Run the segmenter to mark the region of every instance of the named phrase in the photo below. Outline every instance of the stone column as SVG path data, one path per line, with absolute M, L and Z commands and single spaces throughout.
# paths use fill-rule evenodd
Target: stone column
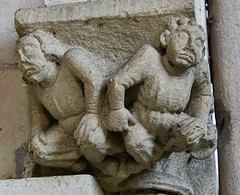
M 211 27 L 211 46 L 213 66 L 213 76 L 215 100 L 217 124 L 219 135 L 219 141 L 218 145 L 219 153 L 220 177 L 220 193 L 223 195 L 236 195 L 240 194 L 240 115 L 240 41 L 240 36 L 239 38 L 240 27 L 239 22 L 240 14 L 239 10 L 240 2 L 235 0 L 230 0 L 226 1 L 220 0 L 210 0 L 209 2 L 210 6 L 209 15 L 212 22 Z

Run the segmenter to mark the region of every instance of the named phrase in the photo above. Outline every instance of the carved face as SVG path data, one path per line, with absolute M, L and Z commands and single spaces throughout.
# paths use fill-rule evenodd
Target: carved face
M 182 69 L 182 68 L 186 69 L 192 66 L 193 66 L 199 62 L 203 56 L 204 41 L 205 39 L 204 33 L 197 27 L 195 26 L 186 26 L 188 27 L 183 27 L 176 30 L 170 38 L 168 45 L 166 49 L 166 54 L 171 64 L 174 66 Z
M 45 57 L 43 52 L 41 51 L 39 43 L 37 44 L 26 45 L 19 50 L 20 59 L 20 68 L 24 78 L 29 81 L 33 83 L 38 83 L 46 79 L 48 75 L 51 65 L 52 67 L 52 62 L 47 61 L 46 57 Z

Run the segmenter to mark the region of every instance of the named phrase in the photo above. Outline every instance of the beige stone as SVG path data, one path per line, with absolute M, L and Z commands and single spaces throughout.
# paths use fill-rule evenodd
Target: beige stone
M 240 103 L 239 94 L 240 84 L 239 75 L 240 71 L 239 60 L 239 50 L 240 40 L 238 35 L 240 31 L 239 21 L 240 15 L 239 8 L 240 2 L 231 0 L 227 1 L 216 0 L 214 1 L 209 1 L 209 20 L 211 27 L 211 42 L 213 69 L 213 78 L 217 124 L 219 132 L 219 140 L 218 144 L 219 158 L 219 166 L 220 170 L 219 174 L 220 178 L 220 192 L 225 195 L 240 194 L 240 154 L 239 145 L 240 135 L 239 131 Z
M 45 0 L 45 4 L 46 6 L 50 6 L 62 4 L 71 3 L 82 2 L 86 2 L 89 0 Z
M 97 175 L 106 190 L 114 191 L 112 184 L 116 186 L 130 176 L 150 167 L 151 163 L 160 161 L 165 152 L 179 152 L 192 149 L 207 133 L 207 120 L 211 105 L 211 94 L 207 62 L 203 61 L 205 36 L 202 28 L 187 19 L 180 20 L 173 20 L 167 25 L 166 29 L 160 36 L 161 46 L 166 49 L 166 53 L 157 51 L 150 45 L 145 45 L 131 58 L 120 72 L 110 79 L 108 86 L 108 96 L 105 96 L 107 81 L 99 69 L 93 56 L 87 51 L 81 48 L 66 50 L 67 47 L 62 44 L 51 34 L 40 31 L 33 32 L 25 36 L 18 41 L 17 48 L 20 60 L 20 67 L 25 83 L 29 85 L 32 116 L 32 135 L 31 148 L 36 162 L 41 165 L 46 166 L 70 168 L 78 162 L 79 157 L 84 156 L 92 166 L 100 170 L 105 176 Z M 141 82 L 145 83 L 135 92 L 140 93 L 132 106 L 124 108 L 124 100 L 125 90 Z M 116 134 L 111 131 L 122 133 L 123 140 Z M 214 149 L 206 152 L 208 157 L 214 150 Z M 105 113 L 110 109 L 108 117 Z M 53 119 L 59 123 L 51 123 Z M 110 108 L 106 104 L 109 100 Z M 126 159 L 133 157 L 131 161 Z M 187 193 L 191 194 L 190 188 Z
M 0 87 L 0 129 L 1 127 L 0 136 L 0 179 L 13 178 L 17 177 L 19 175 L 17 170 L 23 170 L 22 164 L 23 152 L 22 148 L 27 139 L 28 133 L 30 129 L 30 113 L 27 90 L 21 87 L 22 83 L 20 71 L 18 70 L 16 62 L 17 57 L 15 53 L 15 47 L 18 36 L 14 24 L 14 12 L 20 8 L 28 8 L 42 6 L 45 4 L 40 0 L 20 0 L 10 1 L 0 0 L 0 64 L 0 80 L 1 78 Z M 15 159 L 15 152 L 18 153 L 18 159 Z
M 25 83 L 28 87 L 31 107 L 32 125 L 30 147 L 35 161 L 42 166 L 68 168 L 80 172 L 86 168 L 86 163 L 93 168 L 93 173 L 107 191 L 113 192 L 143 189 L 154 189 L 183 194 L 194 194 L 193 189 L 187 178 L 186 167 L 190 156 L 199 159 L 206 159 L 216 149 L 216 128 L 207 121 L 212 102 L 208 65 L 204 58 L 204 43 L 206 39 L 203 28 L 195 24 L 191 19 L 194 15 L 194 9 L 193 2 L 180 1 L 174 4 L 164 1 L 142 1 L 126 0 L 124 1 L 104 1 L 93 3 L 81 3 L 61 5 L 46 8 L 23 10 L 19 10 L 16 14 L 16 25 L 18 32 L 21 37 L 17 44 L 21 72 Z M 107 5 L 110 7 L 107 12 L 100 10 Z M 140 183 L 138 178 L 142 178 L 146 182 Z M 154 171 L 147 170 L 154 167 Z
M 73 3 L 83 2 L 96 1 L 100 1 L 98 0 L 45 0 L 45 5 L 48 6 L 58 5 L 62 4 Z
M 16 194 L 21 195 L 28 195 L 37 194 L 35 195 L 48 194 L 56 195 L 63 194 L 72 194 L 95 195 L 104 195 L 102 190 L 95 178 L 90 175 L 77 175 L 73 176 L 63 176 L 51 177 L 33 178 L 17 180 L 6 180 L 0 181 L 1 195 L 14 195 Z
M 126 150 L 138 163 L 143 164 L 160 160 L 163 153 L 167 151 L 178 152 L 191 150 L 207 132 L 207 119 L 210 111 L 211 99 L 211 91 L 208 76 L 208 65 L 203 59 L 202 61 L 205 36 L 203 30 L 198 26 L 190 25 L 189 21 L 179 20 L 168 24 L 165 31 L 161 34 L 160 39 L 162 47 L 166 49 L 166 53 L 162 52 L 158 53 L 151 45 L 145 45 L 139 50 L 134 55 L 125 65 L 123 69 L 110 79 L 108 86 L 108 93 L 110 105 L 110 111 L 108 117 L 108 130 L 116 132 L 122 132 Z M 135 101 L 130 109 L 125 106 L 125 91 L 140 83 L 140 86 Z M 205 155 L 208 157 L 215 149 L 215 148 Z M 189 31 L 189 35 L 184 33 Z M 130 170 L 125 170 L 129 174 Z M 118 175 L 124 175 L 123 173 Z
M 20 87 L 22 83 L 21 79 L 21 75 L 18 69 L 10 69 L 10 71 L 8 66 L 6 71 L 0 71 L 0 78 L 1 82 L 0 87 L 0 109 L 1 113 L 0 122 L 0 154 L 1 158 L 0 163 L 0 178 L 2 179 L 16 176 L 15 172 L 16 168 L 15 159 L 15 150 L 19 148 L 25 142 L 26 142 L 30 126 L 29 103 L 26 89 Z
M 193 187 L 194 193 L 197 195 L 217 195 L 219 194 L 218 187 L 216 171 L 215 157 L 214 153 L 212 156 L 204 160 L 202 160 L 192 159 L 190 163 L 189 162 L 187 171 L 188 177 Z
M 29 85 L 30 101 L 32 116 L 32 129 L 31 133 L 32 141 L 31 147 L 33 151 L 35 161 L 44 166 L 70 167 L 80 158 L 81 154 L 76 142 L 73 138 L 73 133 L 77 128 L 100 133 L 93 143 L 97 148 L 95 152 L 91 152 L 90 148 L 86 151 L 80 148 L 89 161 L 89 157 L 97 162 L 101 161 L 108 151 L 112 154 L 122 152 L 121 147 L 115 151 L 112 145 L 107 146 L 107 132 L 101 125 L 99 117 L 103 95 L 103 89 L 105 81 L 94 61 L 93 57 L 85 49 L 77 48 L 66 51 L 59 41 L 50 34 L 41 31 L 37 31 L 21 38 L 17 45 L 17 49 L 20 59 L 20 68 L 22 72 L 24 81 Z M 58 124 L 52 124 L 51 120 L 56 120 Z
M 30 8 L 44 6 L 44 2 L 41 0 L 18 0 L 10 1 L 0 0 L 0 27 L 1 25 L 0 32 L 0 38 L 1 36 L 0 47 L 1 50 L 0 55 L 0 67 L 4 64 L 9 64 L 7 65 L 15 64 L 17 57 L 15 53 L 15 49 L 16 41 L 18 38 L 18 36 L 15 29 L 14 20 L 14 14 L 18 9 L 22 8 L 22 9 L 26 8 Z
M 135 51 L 147 43 L 152 44 L 155 48 L 159 48 L 159 35 L 163 30 L 165 23 L 169 20 L 169 16 L 174 17 L 194 17 L 194 4 L 193 0 L 184 0 L 178 1 L 172 0 L 168 1 L 150 0 L 151 1 L 139 0 L 135 1 L 129 0 L 119 1 L 111 0 L 103 1 L 69 4 L 54 6 L 45 8 L 35 9 L 20 10 L 16 13 L 15 18 L 16 28 L 20 37 L 36 30 L 43 30 L 49 32 L 54 33 L 56 38 L 62 42 L 74 47 L 82 47 L 96 56 L 104 65 L 100 65 L 100 70 L 105 73 L 108 77 L 112 74 L 128 60 Z

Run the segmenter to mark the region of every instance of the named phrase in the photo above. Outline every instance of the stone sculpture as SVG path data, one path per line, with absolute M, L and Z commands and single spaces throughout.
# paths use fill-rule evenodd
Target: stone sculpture
M 110 107 L 109 122 L 108 124 L 109 130 L 123 132 L 124 142 L 128 153 L 132 155 L 137 162 L 144 163 L 159 159 L 164 151 L 171 151 L 176 152 L 188 150 L 194 145 L 205 135 L 207 127 L 207 119 L 209 114 L 211 102 L 211 92 L 208 74 L 208 65 L 202 58 L 204 54 L 204 46 L 205 36 L 202 27 L 192 25 L 183 20 L 179 20 L 178 23 L 171 23 L 160 38 L 162 47 L 166 50 L 166 54 L 159 54 L 151 45 L 145 45 L 127 62 L 125 66 L 115 77 L 111 79 L 108 86 L 109 90 Z M 124 107 L 124 100 L 125 90 L 139 83 L 141 84 L 137 98 L 130 112 Z
M 29 89 L 32 114 L 32 137 L 31 146 L 34 156 L 34 160 L 38 163 L 45 166 L 70 167 L 74 165 L 81 155 L 78 146 L 73 138 L 73 134 L 79 124 L 88 126 L 86 128 L 94 129 L 98 127 L 99 120 L 98 115 L 101 103 L 101 99 L 104 82 L 89 53 L 80 48 L 68 50 L 65 54 L 64 46 L 50 34 L 42 31 L 37 31 L 26 36 L 18 41 L 17 48 L 20 58 L 20 68 L 22 72 L 24 81 L 29 84 Z
M 162 50 L 158 51 L 150 45 L 146 44 L 134 54 L 124 66 L 108 81 L 99 69 L 92 55 L 82 48 L 68 48 L 49 33 L 38 31 L 29 34 L 19 40 L 17 48 L 20 58 L 20 66 L 24 80 L 29 86 L 32 115 L 32 133 L 31 148 L 34 155 L 34 159 L 38 164 L 46 166 L 70 168 L 79 171 L 84 170 L 86 161 L 92 168 L 92 173 L 97 177 L 104 188 L 111 192 L 121 191 L 121 183 L 138 173 L 163 159 L 167 159 L 172 153 L 185 151 L 192 152 L 200 158 L 207 158 L 215 149 L 216 132 L 214 128 L 209 128 L 208 121 L 212 100 L 207 61 L 203 60 L 205 35 L 202 27 L 195 24 L 190 19 L 178 19 L 170 22 L 160 37 Z M 205 152 L 200 154 L 203 139 L 211 142 Z M 129 91 L 134 90 L 135 97 L 128 98 Z M 209 134 L 213 135 L 211 139 L 206 139 Z

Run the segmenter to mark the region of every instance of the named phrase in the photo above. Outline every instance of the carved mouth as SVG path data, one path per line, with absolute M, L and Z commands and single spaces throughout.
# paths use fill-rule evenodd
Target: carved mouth
M 186 55 L 180 55 L 179 57 L 182 59 L 187 61 L 188 62 L 192 62 L 192 58 L 190 56 Z
M 189 52 L 187 52 L 183 51 L 185 52 L 180 52 L 179 57 L 180 58 L 190 63 L 194 62 L 195 58 L 195 55 Z

